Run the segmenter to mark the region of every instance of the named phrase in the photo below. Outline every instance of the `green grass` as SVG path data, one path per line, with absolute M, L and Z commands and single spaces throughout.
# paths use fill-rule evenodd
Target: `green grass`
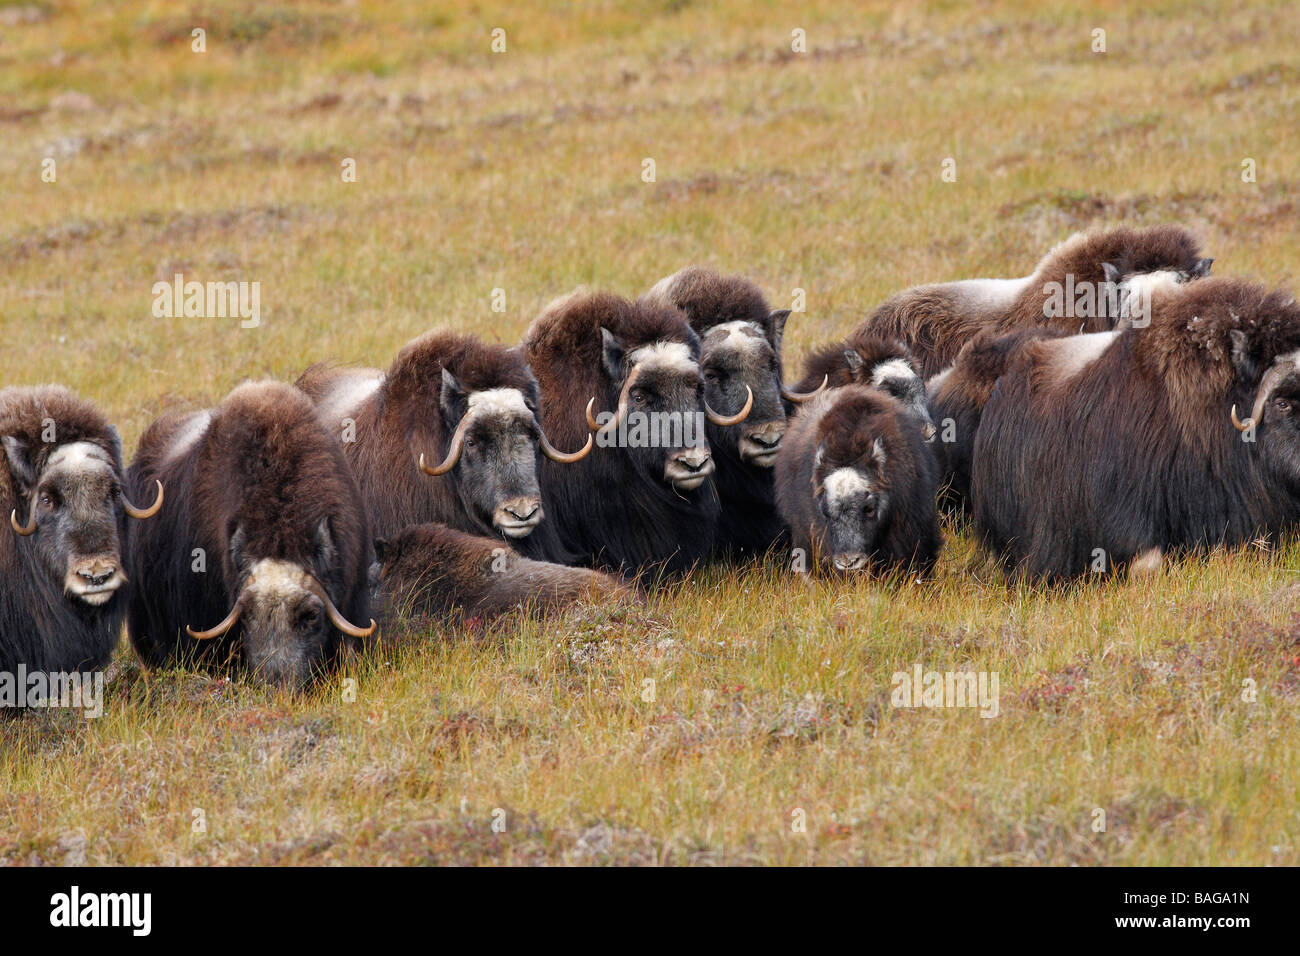
M 1178 220 L 1201 232 L 1220 272 L 1294 286 L 1299 259 L 1296 49 L 1300 18 L 1289 3 L 1115 6 L 932 5 L 639 3 L 430 10 L 426 2 L 302 2 L 277 15 L 251 3 L 5 3 L 0 18 L 0 385 L 60 380 L 106 408 L 130 445 L 161 410 L 210 404 L 246 377 L 291 378 L 322 357 L 382 365 L 411 337 L 440 324 L 510 343 L 548 300 L 583 282 L 634 295 L 688 262 L 751 274 L 780 306 L 804 288 L 809 305 L 789 322 L 789 358 L 846 331 L 885 296 L 917 281 L 1026 273 L 1045 249 L 1080 227 Z M 429 636 L 384 660 L 352 661 L 353 702 L 337 680 L 302 698 L 186 672 L 143 673 L 123 644 L 100 720 L 52 711 L 0 722 L 0 861 L 123 863 L 1300 863 L 1298 546 L 1180 561 L 1158 576 L 1054 592 L 1004 586 L 954 528 L 931 585 L 809 581 L 778 566 L 701 572 L 634 611 L 585 610 L 551 622 L 514 621 Z M 152 318 L 150 286 L 179 270 L 189 278 L 261 281 L 263 326 L 241 331 L 237 321 Z M 999 672 L 1000 716 L 890 707 L 890 676 L 914 665 Z M 809 54 L 789 54 L 792 28 L 807 30 Z M 206 28 L 208 53 L 190 53 L 190 29 Z M 508 53 L 488 52 L 495 26 L 507 29 Z M 1106 28 L 1108 53 L 1090 53 L 1092 28 Z M 357 159 L 358 182 L 340 182 L 342 158 Z M 1258 182 L 1241 182 L 1244 157 L 1257 160 Z M 45 156 L 57 160 L 57 183 L 40 180 Z M 657 182 L 640 181 L 643 158 L 656 159 Z M 952 156 L 959 179 L 942 183 L 939 164 Z M 506 314 L 489 310 L 495 287 L 507 292 Z

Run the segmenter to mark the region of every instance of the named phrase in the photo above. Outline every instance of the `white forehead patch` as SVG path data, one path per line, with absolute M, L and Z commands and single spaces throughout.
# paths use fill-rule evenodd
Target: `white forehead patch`
M 845 467 L 830 472 L 823 481 L 823 486 L 829 499 L 838 500 L 860 493 L 868 493 L 874 490 L 874 485 L 868 477 L 856 469 Z
M 904 359 L 894 358 L 876 365 L 872 370 L 871 377 L 872 386 L 879 387 L 885 382 L 891 380 L 898 381 L 910 381 L 920 379 L 915 371 Z
M 1047 340 L 1047 348 L 1051 350 L 1052 360 L 1062 378 L 1071 378 L 1081 372 L 1103 355 L 1120 334 L 1119 330 L 1078 335 L 1056 340 Z
M 1143 301 L 1148 301 L 1154 291 L 1172 289 L 1183 283 L 1184 279 L 1178 272 L 1170 270 L 1160 270 L 1155 272 L 1137 274 L 1130 276 L 1123 280 L 1121 287 L 1127 294 L 1130 300 L 1136 297 Z
M 648 370 L 657 369 L 680 374 L 698 374 L 698 365 L 686 344 L 674 342 L 660 342 L 634 349 L 629 355 L 629 362 L 634 367 L 639 366 Z
M 101 470 L 105 467 L 112 468 L 111 461 L 107 453 L 99 446 L 89 442 L 76 442 L 58 447 L 47 461 L 46 470 L 61 469 L 71 471 Z
M 472 392 L 467 399 L 468 415 L 500 417 L 511 417 L 520 416 L 531 417 L 532 413 L 526 404 L 523 394 L 519 389 L 509 388 L 496 388 Z
M 747 352 L 761 352 L 767 343 L 764 331 L 755 323 L 741 320 L 718 324 L 707 331 L 706 337 L 718 332 L 726 334 L 724 340 L 727 347 Z
M 206 432 L 211 422 L 211 414 L 207 410 L 189 415 L 174 434 L 165 456 L 165 461 L 170 461 L 189 452 Z
M 250 571 L 246 587 L 260 602 L 279 602 L 300 595 L 308 590 L 308 577 L 301 567 L 293 563 L 274 559 L 263 559 L 254 564 Z

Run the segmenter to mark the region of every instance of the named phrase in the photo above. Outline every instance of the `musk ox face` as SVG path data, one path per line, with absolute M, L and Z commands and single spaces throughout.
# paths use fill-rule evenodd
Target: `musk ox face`
M 813 492 L 818 510 L 825 525 L 823 546 L 836 570 L 850 571 L 866 569 L 890 504 L 883 476 L 887 458 L 882 439 L 876 438 L 865 455 L 849 458 L 833 451 L 829 453 L 825 445 L 819 446 L 814 460 Z
M 857 348 L 845 349 L 843 359 L 848 374 L 846 383 L 867 385 L 879 389 L 892 397 L 921 421 L 923 434 L 927 441 L 932 439 L 936 431 L 928 406 L 926 384 L 915 362 L 906 356 L 905 346 L 898 342 L 897 347 L 901 354 L 881 358 L 877 355 L 865 355 Z
M 617 397 L 617 412 L 602 425 L 595 419 L 598 444 L 621 446 L 638 471 L 649 479 L 665 483 L 680 492 L 697 490 L 716 469 L 705 432 L 704 387 L 695 347 L 679 342 L 660 342 L 627 350 L 619 339 L 602 326 L 603 364 L 611 385 L 610 399 Z
M 739 413 L 752 395 L 752 410 L 742 426 L 731 428 L 712 425 L 708 430 L 710 441 L 719 447 L 728 446 L 742 462 L 758 468 L 772 468 L 775 464 L 780 442 L 786 430 L 786 417 L 781 394 L 780 367 L 776 352 L 762 329 L 753 322 L 735 321 L 711 327 L 703 338 L 700 362 L 704 380 L 704 397 L 708 407 L 727 415 Z
M 1300 497 L 1300 351 L 1281 355 L 1260 376 L 1259 369 L 1244 355 L 1245 337 L 1241 332 L 1229 333 L 1233 343 L 1234 362 L 1242 381 L 1252 381 L 1258 378 L 1260 383 L 1254 394 L 1249 418 L 1242 422 L 1234 405 L 1231 411 L 1231 420 L 1239 431 L 1255 430 L 1265 469 L 1292 497 Z
M 11 517 L 12 531 L 30 540 L 30 546 L 38 562 L 52 583 L 57 582 L 68 599 L 95 608 L 108 604 L 126 581 L 122 568 L 120 540 L 124 513 L 148 518 L 158 510 L 143 512 L 128 504 L 122 495 L 119 467 L 115 456 L 98 443 L 84 441 L 58 446 L 37 468 L 32 448 L 18 438 L 5 435 L 3 443 L 9 467 L 18 487 L 30 503 L 25 523 L 15 514 Z
M 245 665 L 254 676 L 265 683 L 300 688 L 324 670 L 340 649 L 340 633 L 363 639 L 374 632 L 375 622 L 363 629 L 345 619 L 332 600 L 323 581 L 328 580 L 338 559 L 327 521 L 322 521 L 314 534 L 315 553 L 307 559 L 265 556 L 243 526 L 237 526 L 231 534 L 227 557 L 226 579 L 239 582 L 234 604 L 226 619 L 206 632 L 188 628 L 190 636 L 203 640 L 230 634 L 238 643 Z

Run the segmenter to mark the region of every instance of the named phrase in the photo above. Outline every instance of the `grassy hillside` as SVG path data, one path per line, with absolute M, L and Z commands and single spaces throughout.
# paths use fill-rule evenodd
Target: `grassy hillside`
M 288 378 L 323 357 L 381 366 L 412 336 L 440 324 L 511 343 L 546 301 L 583 283 L 635 294 L 688 262 L 751 274 L 781 307 L 805 289 L 808 309 L 789 321 L 789 359 L 848 329 L 885 296 L 917 281 L 1026 273 L 1047 247 L 1081 227 L 1178 221 L 1199 231 L 1219 272 L 1295 286 L 1300 265 L 1299 14 L 1291 3 L 1033 5 L 693 2 L 431 4 L 417 0 L 193 3 L 0 0 L 0 385 L 61 381 L 96 401 L 118 422 L 129 447 L 161 410 L 210 404 L 248 377 Z M 51 711 L 0 722 L 0 862 L 185 863 L 1300 863 L 1300 562 L 1300 545 L 1184 561 L 1151 578 L 1050 592 L 1004 586 L 954 528 L 934 583 L 811 582 L 781 566 L 700 573 L 634 612 L 589 609 L 562 620 L 439 633 L 389 660 L 354 663 L 355 699 L 337 681 L 302 699 L 187 672 L 143 674 L 123 645 L 100 720 Z M 998 672 L 1000 714 L 892 708 L 890 675 L 914 666 Z M 179 272 L 191 279 L 260 281 L 262 322 L 153 317 L 151 286 Z M 191 51 L 193 28 L 206 29 L 206 53 Z M 806 31 L 807 53 L 791 52 L 792 30 Z M 506 53 L 490 52 L 496 27 L 505 29 Z

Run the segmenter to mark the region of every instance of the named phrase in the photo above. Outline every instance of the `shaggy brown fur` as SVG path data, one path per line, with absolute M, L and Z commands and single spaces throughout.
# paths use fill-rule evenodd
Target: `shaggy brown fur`
M 1300 522 L 1300 370 L 1292 364 L 1300 343 L 1300 308 L 1292 296 L 1235 279 L 1208 279 L 1154 295 L 1151 326 L 1123 329 L 1107 349 L 1081 368 L 1070 360 L 1071 339 L 1031 340 L 1015 353 L 986 403 L 976 437 L 971 492 L 977 536 L 1017 572 L 1052 580 L 1123 567 L 1144 554 L 1234 545 L 1285 532 Z M 1291 357 L 1269 398 L 1253 439 L 1234 430 L 1228 415 L 1233 403 L 1247 417 L 1267 370 L 1282 356 Z
M 635 591 L 615 577 L 595 571 L 528 559 L 508 550 L 499 540 L 466 534 L 439 524 L 424 524 L 407 529 L 389 541 L 375 542 L 379 564 L 373 580 L 375 606 L 380 609 L 380 622 L 392 638 L 399 622 L 456 622 L 471 618 L 489 619 L 519 609 L 544 613 L 559 611 L 579 603 L 599 604 L 635 598 Z
M 805 358 L 803 377 L 792 387 L 799 392 L 808 392 L 818 387 L 826 378 L 829 387 L 840 387 L 852 384 L 871 384 L 872 371 L 879 365 L 892 360 L 901 360 L 921 375 L 920 365 L 902 339 L 884 335 L 864 325 L 854 330 L 847 339 L 816 349 Z M 845 351 L 855 351 L 862 360 L 860 365 L 850 365 L 845 356 Z
M 1199 243 L 1192 234 L 1180 226 L 1164 225 L 1144 228 L 1125 227 L 1071 237 L 1046 254 L 1013 300 L 983 296 L 974 284 L 958 282 L 921 286 L 906 290 L 882 304 L 864 324 L 864 328 L 902 340 L 916 356 L 927 379 L 952 363 L 961 347 L 982 329 L 1010 332 L 1018 328 L 1049 327 L 1070 335 L 1083 331 L 1104 331 L 1113 327 L 1116 317 L 1103 310 L 1089 319 L 1045 316 L 1045 307 L 1051 295 L 1043 290 L 1046 283 L 1064 283 L 1071 274 L 1075 285 L 1101 283 L 1106 279 L 1104 264 L 1111 263 L 1122 276 L 1170 269 L 1191 280 L 1208 274 L 1209 260 L 1201 258 Z

